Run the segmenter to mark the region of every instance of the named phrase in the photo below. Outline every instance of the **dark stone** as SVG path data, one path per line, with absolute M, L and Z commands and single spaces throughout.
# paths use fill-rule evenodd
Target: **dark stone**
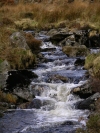
M 75 65 L 77 66 L 78 65 L 84 66 L 85 62 L 85 59 L 83 59 L 77 58 L 77 59 L 74 64 Z
M 71 121 L 66 121 L 61 124 L 62 125 L 73 125 L 73 122 Z
M 50 38 L 51 41 L 55 41 L 59 42 L 66 38 L 67 37 L 73 34 L 65 33 L 57 33 L 59 34 L 55 34 L 51 37 Z
M 91 36 L 89 39 L 90 47 L 95 47 L 93 48 L 97 47 L 100 47 L 100 34 L 96 34 L 98 35 Z
M 41 49 L 41 52 L 45 52 L 54 51 L 57 49 L 55 48 L 44 48 L 46 49 Z
M 25 86 L 26 84 L 28 86 L 31 81 L 30 79 L 39 77 L 34 73 L 28 70 L 19 70 L 17 71 L 9 71 L 8 74 L 8 79 L 6 81 L 6 87 L 7 91 L 13 91 L 13 88 L 18 86 L 21 87 Z
M 94 109 L 94 105 L 95 99 L 96 101 L 99 97 L 100 99 L 100 93 L 95 93 L 95 94 L 84 100 L 76 103 L 76 108 L 81 109 L 86 109 L 93 110 Z

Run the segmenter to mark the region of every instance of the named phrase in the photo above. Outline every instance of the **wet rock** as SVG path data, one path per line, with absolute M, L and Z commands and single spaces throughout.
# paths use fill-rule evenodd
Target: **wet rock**
M 79 98 L 84 98 L 84 99 L 89 97 L 94 94 L 91 89 L 90 85 L 90 81 L 87 81 L 85 84 L 79 87 L 73 89 L 72 92 L 77 95 L 81 97 Z
M 84 66 L 85 62 L 85 59 L 77 58 L 74 64 L 75 66 L 79 65 Z
M 10 37 L 10 43 L 13 48 L 17 48 L 17 47 L 27 50 L 29 50 L 29 46 L 27 44 L 24 36 L 23 33 L 19 32 L 14 32 Z
M 54 100 L 46 98 L 41 99 L 37 98 L 35 98 L 28 104 L 27 108 L 30 108 L 28 109 L 33 108 L 39 109 L 42 108 L 44 110 L 50 110 L 54 108 L 55 102 Z
M 29 108 L 33 108 L 40 109 L 41 106 L 43 105 L 41 100 L 36 98 L 35 97 L 31 103 L 30 102 Z
M 76 104 L 76 108 L 81 109 L 86 109 L 93 110 L 95 106 L 94 105 L 95 99 L 96 101 L 99 97 L 100 99 L 100 93 L 95 93 L 95 94 L 84 100 L 77 103 Z

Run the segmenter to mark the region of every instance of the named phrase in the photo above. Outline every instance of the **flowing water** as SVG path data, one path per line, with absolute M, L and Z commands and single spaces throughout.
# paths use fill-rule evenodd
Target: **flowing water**
M 71 93 L 73 88 L 83 85 L 86 81 L 86 77 L 85 76 L 86 70 L 84 70 L 82 66 L 75 66 L 74 63 L 76 60 L 76 58 L 70 58 L 65 55 L 62 51 L 61 47 L 54 46 L 51 42 L 43 42 L 43 45 L 41 46 L 42 50 L 41 54 L 46 58 L 46 61 L 38 64 L 37 68 L 33 70 L 32 71 L 38 75 L 38 78 L 33 80 L 30 86 L 31 91 L 36 97 L 33 101 L 34 105 L 35 104 L 36 108 L 28 109 L 19 109 L 6 113 L 4 117 L 0 120 L 0 133 L 74 133 L 76 128 L 80 127 L 84 127 L 86 123 L 87 117 L 90 113 L 86 110 L 81 110 L 75 109 L 75 103 L 82 100 L 77 96 Z

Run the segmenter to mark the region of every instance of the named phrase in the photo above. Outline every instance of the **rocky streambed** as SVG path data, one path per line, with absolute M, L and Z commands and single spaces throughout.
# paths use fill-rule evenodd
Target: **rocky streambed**
M 42 40 L 41 52 L 39 55 L 39 62 L 35 68 L 30 70 L 33 73 L 29 75 L 26 71 L 22 72 L 14 72 L 14 74 L 20 74 L 21 76 L 20 80 L 17 79 L 19 86 L 15 87 L 13 83 L 9 82 L 6 89 L 13 91 L 15 95 L 23 98 L 27 103 L 17 106 L 17 108 L 8 110 L 2 118 L 0 118 L 0 132 L 5 133 L 62 133 L 74 133 L 76 129 L 80 127 L 85 129 L 87 119 L 89 115 L 89 110 L 93 109 L 93 102 L 95 99 L 100 97 L 99 93 L 94 94 L 90 91 L 88 86 L 89 82 L 88 80 L 89 78 L 88 72 L 83 67 L 86 54 L 90 51 L 86 48 L 87 40 L 88 44 L 92 46 L 92 41 L 86 39 L 85 42 L 83 35 L 86 36 L 81 31 L 75 35 L 70 32 L 67 33 L 65 28 L 64 30 L 59 29 L 59 32 L 54 31 L 46 32 L 41 32 L 35 37 Z M 27 81 L 28 87 L 19 85 Z M 28 82 L 27 77 L 30 77 L 32 80 Z M 59 43 L 59 45 L 55 45 L 51 42 Z M 13 75 L 13 72 L 10 72 L 9 76 Z M 83 45 L 78 44 L 80 42 L 85 44 Z

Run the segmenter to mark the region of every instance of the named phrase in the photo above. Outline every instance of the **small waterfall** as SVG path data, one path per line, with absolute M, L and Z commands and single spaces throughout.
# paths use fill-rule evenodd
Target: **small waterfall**
M 6 115 L 2 121 L 5 123 L 5 127 L 3 129 L 4 133 L 55 133 L 75 133 L 75 128 L 85 126 L 85 123 L 87 119 L 88 114 L 89 114 L 88 110 L 81 110 L 75 109 L 75 103 L 82 100 L 77 96 L 72 94 L 72 92 L 73 88 L 78 87 L 82 85 L 86 82 L 85 76 L 86 70 L 83 70 L 82 67 L 77 67 L 73 64 L 76 60 L 76 58 L 72 58 L 68 57 L 62 51 L 61 47 L 54 46 L 51 42 L 43 42 L 43 44 L 41 47 L 42 51 L 41 54 L 46 58 L 46 62 L 39 63 L 37 68 L 33 70 L 32 71 L 38 75 L 38 78 L 33 80 L 30 85 L 30 89 L 32 94 L 36 96 L 35 97 L 32 102 L 33 102 L 33 107 L 35 104 L 37 108 L 27 109 L 19 109 L 14 112 L 7 114 Z M 7 128 L 7 124 L 9 125 L 9 129 Z M 9 117 L 10 119 L 7 118 Z

